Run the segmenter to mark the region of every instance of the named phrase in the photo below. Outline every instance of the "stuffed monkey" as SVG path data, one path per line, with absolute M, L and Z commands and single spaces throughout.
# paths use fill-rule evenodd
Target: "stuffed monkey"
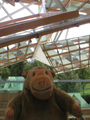
M 76 103 L 75 102 L 68 94 L 63 91 L 59 89 L 58 89 L 54 86 L 53 79 L 55 75 L 56 74 L 52 71 L 50 71 L 46 68 L 42 67 L 36 67 L 27 72 L 23 73 L 26 79 L 24 83 L 23 91 L 20 93 L 15 97 L 8 103 L 7 109 L 5 113 L 5 120 L 68 120 L 67 112 L 68 112 L 76 117 L 81 117 L 82 115 L 81 109 L 79 105 Z

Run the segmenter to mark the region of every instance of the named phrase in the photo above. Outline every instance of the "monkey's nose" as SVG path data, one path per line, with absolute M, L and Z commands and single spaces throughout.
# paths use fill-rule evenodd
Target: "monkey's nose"
M 39 85 L 41 89 L 45 86 L 45 81 L 41 81 L 40 83 L 39 81 Z

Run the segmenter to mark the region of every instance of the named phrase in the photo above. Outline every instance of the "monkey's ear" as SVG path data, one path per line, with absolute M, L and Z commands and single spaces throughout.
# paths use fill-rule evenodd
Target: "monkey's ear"
M 54 71 L 50 71 L 54 79 L 55 75 L 55 72 Z
M 24 71 L 23 70 L 22 75 L 25 79 L 28 73 L 27 69 L 26 71 Z

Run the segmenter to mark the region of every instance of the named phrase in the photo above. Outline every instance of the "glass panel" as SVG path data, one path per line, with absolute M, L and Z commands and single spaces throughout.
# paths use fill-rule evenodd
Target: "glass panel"
M 9 59 L 16 58 L 16 53 L 14 56 L 13 52 L 9 52 Z
M 81 60 L 89 59 L 88 58 L 86 55 L 82 54 L 81 56 Z
M 35 48 L 36 47 L 28 47 L 27 54 L 34 52 Z
M 60 44 L 66 47 L 67 43 L 67 41 L 66 40 L 62 40 L 61 39 Z
M 71 69 L 72 67 L 71 63 L 70 65 L 65 65 L 65 69 L 66 71 Z
M 2 47 L 4 48 L 0 48 L 0 53 L 7 51 L 7 47 Z
M 55 55 L 59 53 L 57 53 L 57 48 L 56 50 L 52 50 L 48 51 L 48 53 L 51 57 L 51 55 Z
M 20 42 L 19 47 L 27 46 L 27 42 Z
M 33 4 L 28 7 L 28 8 L 33 11 L 33 8 L 36 8 L 34 10 L 34 14 L 38 14 L 38 10 L 39 12 L 38 8 L 39 9 L 37 5 L 33 5 Z
M 82 44 L 81 43 L 80 48 L 84 48 L 89 47 L 89 46 L 88 42 L 87 44 Z
M 81 41 L 85 41 L 88 42 L 89 40 L 89 38 L 90 36 L 83 36 Z
M 89 4 L 85 4 L 80 10 L 81 11 L 86 9 L 88 12 L 88 8 L 90 8 L 90 5 Z
M 41 44 L 42 43 L 48 39 L 49 35 L 46 35 L 42 36 L 40 42 L 41 40 Z
M 4 54 L 0 54 L 0 59 L 2 60 L 6 60 L 7 58 L 7 53 L 2 53 Z
M 69 47 L 70 52 L 71 51 L 80 49 L 79 48 L 79 46 L 77 45 L 75 46 L 73 46 Z
M 13 19 L 17 19 L 18 18 L 23 17 L 23 13 L 25 17 L 26 16 L 29 16 L 30 14 L 30 12 L 29 11 L 24 9 L 24 10 L 19 11 L 21 12 L 16 12 L 13 16 L 12 14 Z
M 75 70 L 75 68 L 80 68 L 81 63 L 79 61 L 77 62 L 73 62 L 73 64 L 72 64 Z
M 11 60 L 10 60 L 8 64 L 7 62 L 7 66 L 10 65 L 14 64 L 16 61 L 15 59 Z
M 88 63 L 88 59 L 86 62 L 86 60 L 82 62 L 81 61 L 82 65 L 87 65 Z
M 17 59 L 19 61 L 17 62 L 22 61 L 25 59 L 22 57 Z
M 21 50 L 21 48 L 18 52 L 18 56 L 20 56 L 24 54 Z M 26 48 L 25 47 L 25 49 L 26 49 Z
M 52 57 L 52 61 L 55 66 L 60 66 L 61 65 L 61 61 L 59 56 L 55 56 L 57 57 Z
M 28 48 L 24 48 L 19 50 L 19 55 L 22 55 L 26 53 L 26 49 Z
M 44 44 L 45 48 L 47 49 L 51 48 L 52 49 L 56 47 L 57 46 L 53 43 L 46 43 L 48 44 Z M 43 49 L 43 46 L 42 47 Z
M 62 59 L 62 61 L 64 65 L 69 64 L 70 64 L 70 61 L 66 59 Z
M 78 3 L 78 4 L 72 1 L 73 2 L 69 2 L 69 8 L 68 6 L 67 10 L 75 10 L 83 3 Z
M 26 58 L 26 59 L 31 58 L 32 58 L 32 53 L 31 55 L 27 55 Z

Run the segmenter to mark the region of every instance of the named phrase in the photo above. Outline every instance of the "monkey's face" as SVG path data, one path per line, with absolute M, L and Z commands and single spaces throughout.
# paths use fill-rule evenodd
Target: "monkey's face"
M 53 77 L 54 73 L 49 71 L 49 70 L 45 68 L 40 68 L 42 69 L 33 69 L 29 74 L 30 82 L 29 83 L 30 89 L 33 95 L 37 98 L 43 100 L 47 99 L 52 95 L 53 89 Z

